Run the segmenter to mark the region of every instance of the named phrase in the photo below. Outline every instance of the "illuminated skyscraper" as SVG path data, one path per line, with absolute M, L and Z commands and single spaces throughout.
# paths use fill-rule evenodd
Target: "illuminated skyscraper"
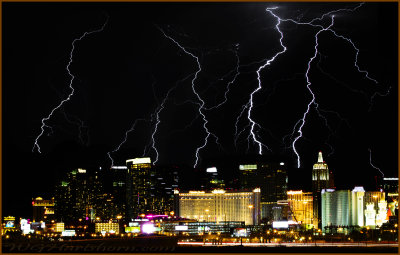
M 101 219 L 105 219 L 116 218 L 117 216 L 121 216 L 125 219 L 126 209 L 126 201 L 127 197 L 126 193 L 127 187 L 126 183 L 127 181 L 127 166 L 112 166 L 109 170 L 104 172 L 104 182 L 105 192 L 99 197 L 99 201 L 100 205 L 97 209 L 96 215 L 98 213 Z M 103 216 L 100 216 L 100 211 Z
M 153 183 L 155 188 L 153 193 L 154 195 L 153 203 L 154 203 L 152 211 L 155 214 L 167 214 L 173 210 L 174 206 L 173 207 L 174 201 L 174 189 L 178 189 L 179 179 L 179 169 L 175 166 L 156 166 L 151 169 L 154 169 L 154 179 Z
M 177 169 L 173 167 L 159 167 L 161 166 L 152 167 L 150 158 L 135 158 L 126 161 L 127 167 L 126 192 L 127 200 L 126 206 L 127 218 L 132 219 L 143 213 L 165 214 L 173 210 L 174 196 L 173 190 L 178 187 L 179 178 Z
M 247 164 L 239 165 L 239 177 L 240 189 L 245 190 L 251 190 L 255 188 L 261 188 L 261 218 L 272 218 L 272 208 L 276 207 L 279 200 L 286 200 L 287 196 L 287 190 L 288 178 L 284 163 L 282 162 L 274 162 L 259 162 L 256 164 Z
M 132 159 L 126 160 L 126 164 L 128 169 L 127 176 L 127 215 L 128 219 L 136 218 L 139 214 L 144 213 L 151 210 L 150 206 L 151 194 L 152 190 L 154 190 L 154 186 L 151 179 L 152 175 L 151 170 L 151 162 L 150 158 L 136 158 Z
M 206 178 L 207 176 L 206 186 L 205 188 L 210 190 L 213 189 L 219 189 L 217 188 L 223 189 L 225 186 L 225 182 L 219 177 L 217 168 L 215 167 L 210 167 L 206 169 Z
M 329 171 L 328 166 L 323 160 L 322 152 L 320 151 L 318 154 L 318 160 L 316 164 L 314 164 L 312 172 L 312 181 L 313 203 L 313 212 L 314 224 L 319 227 L 321 226 L 321 191 L 324 189 L 334 189 L 333 177 L 332 172 Z
M 365 191 L 363 187 L 356 187 L 352 190 L 351 205 L 351 225 L 365 226 L 364 225 L 364 199 Z
M 322 230 L 325 232 L 329 231 L 326 229 L 330 226 L 350 226 L 351 201 L 351 192 L 348 190 L 344 190 L 336 191 L 333 189 L 323 189 L 321 192 L 321 216 Z
M 98 173 L 96 170 L 89 172 L 85 169 L 79 168 L 71 171 L 67 175 L 56 187 L 55 202 L 55 214 L 57 219 L 68 223 L 80 218 L 85 219 L 93 219 L 98 196 L 102 193 L 102 187 Z

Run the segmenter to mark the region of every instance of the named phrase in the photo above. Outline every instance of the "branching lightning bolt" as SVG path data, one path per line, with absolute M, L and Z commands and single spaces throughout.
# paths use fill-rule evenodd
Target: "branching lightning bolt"
M 224 100 L 218 104 L 214 106 L 207 108 L 203 108 L 206 110 L 212 110 L 218 108 L 227 102 L 228 100 L 227 96 L 230 90 L 230 86 L 236 81 L 236 79 L 240 74 L 239 70 L 240 66 L 240 61 L 237 50 L 235 50 L 236 62 L 235 74 L 233 78 L 227 84 L 226 90 L 224 94 Z M 239 44 L 237 44 L 236 47 L 239 47 Z M 221 79 L 223 79 L 222 77 Z
M 235 125 L 234 143 L 234 144 L 237 149 L 237 142 L 239 137 L 245 130 L 247 128 L 250 126 L 250 123 L 244 127 L 241 131 L 238 131 L 238 126 L 240 118 L 242 117 L 246 109 L 248 109 L 249 105 L 249 103 L 245 103 L 247 104 L 243 105 L 241 111 L 236 120 Z
M 300 166 L 300 157 L 296 149 L 295 145 L 298 140 L 302 137 L 302 128 L 303 128 L 305 124 L 305 120 L 310 110 L 312 104 L 313 105 L 314 105 L 317 110 L 318 106 L 318 105 L 315 100 L 315 96 L 313 92 L 310 87 L 311 86 L 311 82 L 308 76 L 311 66 L 312 61 L 315 59 L 318 53 L 318 35 L 322 32 L 328 30 L 334 23 L 334 16 L 332 16 L 331 19 L 331 23 L 327 28 L 323 28 L 316 33 L 315 38 L 315 44 L 314 48 L 315 50 L 314 54 L 310 59 L 308 63 L 308 65 L 305 76 L 307 84 L 307 88 L 312 96 L 312 100 L 308 103 L 307 108 L 305 113 L 304 111 L 303 117 L 300 121 L 300 126 L 298 130 L 299 135 L 294 139 L 292 146 L 293 150 L 295 153 L 297 157 L 297 163 L 298 169 Z
M 170 93 L 174 90 L 175 90 L 179 83 L 183 82 L 184 81 L 193 75 L 191 74 L 176 82 L 175 86 L 169 89 L 166 95 L 160 105 L 156 110 L 154 114 L 156 119 L 156 122 L 154 126 L 154 129 L 151 136 L 151 146 L 155 152 L 156 154 L 155 161 L 154 159 L 153 164 L 156 164 L 158 161 L 159 157 L 159 153 L 156 147 L 156 145 L 155 136 L 158 130 L 158 127 L 161 122 L 160 115 L 161 111 L 165 108 L 165 104 L 169 97 Z
M 111 153 L 114 153 L 120 150 L 121 146 L 126 143 L 128 136 L 128 134 L 134 130 L 136 126 L 139 121 L 143 121 L 147 122 L 149 120 L 142 118 L 140 119 L 136 119 L 132 125 L 130 129 L 125 132 L 125 136 L 123 140 L 115 149 L 110 152 L 107 153 L 107 154 L 111 161 L 111 167 L 115 166 L 114 165 L 114 161 L 112 157 L 111 158 Z
M 63 108 L 62 110 L 63 114 L 66 120 L 71 124 L 78 126 L 78 130 L 79 132 L 78 136 L 80 141 L 82 145 L 88 145 L 89 141 L 84 141 L 83 133 L 82 133 L 84 129 L 88 130 L 88 127 L 82 120 L 75 116 L 72 116 L 75 120 L 70 119 L 68 115 L 67 114 Z M 88 132 L 86 132 L 86 137 L 89 137 Z
M 207 145 L 208 139 L 211 135 L 212 136 L 216 139 L 216 143 L 218 143 L 218 138 L 208 130 L 207 125 L 208 121 L 205 115 L 202 110 L 204 109 L 205 102 L 204 101 L 196 90 L 195 87 L 195 81 L 197 80 L 198 74 L 202 71 L 200 63 L 199 58 L 188 51 L 175 40 L 171 37 L 166 34 L 160 27 L 159 29 L 163 34 L 164 36 L 170 40 L 188 55 L 195 59 L 197 64 L 198 69 L 195 74 L 194 77 L 191 82 L 193 91 L 200 103 L 198 110 L 200 115 L 202 116 L 203 122 L 203 127 L 205 131 L 207 134 L 202 145 L 196 149 L 196 155 L 195 153 L 196 159 L 194 165 L 195 168 L 198 164 L 199 160 L 199 154 L 200 150 L 204 148 Z
M 257 143 L 258 147 L 258 153 L 261 155 L 263 152 L 263 147 L 268 148 L 267 146 L 263 144 L 260 140 L 257 139 L 257 136 L 255 132 L 255 127 L 259 125 L 253 120 L 251 115 L 252 111 L 254 105 L 253 100 L 254 95 L 262 88 L 260 73 L 264 68 L 268 66 L 280 55 L 284 53 L 287 49 L 285 45 L 283 45 L 283 34 L 279 27 L 280 23 L 281 23 L 281 19 L 272 12 L 271 10 L 275 9 L 278 7 L 273 7 L 271 8 L 267 8 L 266 11 L 268 12 L 276 18 L 277 18 L 277 23 L 275 27 L 277 31 L 278 31 L 280 35 L 280 39 L 279 39 L 282 50 L 277 53 L 270 59 L 269 59 L 262 65 L 258 68 L 257 73 L 258 87 L 250 94 L 250 98 L 247 105 L 248 105 L 248 109 L 247 116 L 250 123 L 250 135 L 254 142 Z
M 84 32 L 80 37 L 73 40 L 72 44 L 72 48 L 70 54 L 70 58 L 68 63 L 66 67 L 66 69 L 71 78 L 69 84 L 71 91 L 67 98 L 63 99 L 55 108 L 54 107 L 48 116 L 42 119 L 41 131 L 39 135 L 36 137 L 32 151 L 33 153 L 35 149 L 35 147 L 40 154 L 41 152 L 39 142 L 40 137 L 44 134 L 45 130 L 45 128 L 52 128 L 46 124 L 46 120 L 47 121 L 52 117 L 53 113 L 61 107 L 67 102 L 70 100 L 73 95 L 75 90 L 74 89 L 72 85 L 75 78 L 75 76 L 71 73 L 70 68 L 71 63 L 72 65 L 73 59 L 73 55 L 75 48 L 75 42 L 80 41 L 90 34 L 97 33 L 103 31 L 105 27 L 108 22 L 108 16 L 105 22 L 100 29 L 95 30 L 87 32 Z
M 358 64 L 358 59 L 359 51 L 360 51 L 355 45 L 352 41 L 352 40 L 341 35 L 338 35 L 334 30 L 330 29 L 327 30 L 331 32 L 335 35 L 335 36 L 344 40 L 345 40 L 351 44 L 356 52 L 355 60 L 354 65 L 357 68 L 358 72 L 362 73 L 366 76 L 364 77 L 372 81 L 376 84 L 378 84 L 378 81 L 370 77 L 369 78 L 369 73 L 365 70 L 361 70 L 361 69 Z
M 373 166 L 372 159 L 372 153 L 370 148 L 368 149 L 369 151 L 369 155 L 370 165 L 377 170 L 382 174 L 382 177 L 384 177 L 384 173 L 377 167 L 374 165 Z

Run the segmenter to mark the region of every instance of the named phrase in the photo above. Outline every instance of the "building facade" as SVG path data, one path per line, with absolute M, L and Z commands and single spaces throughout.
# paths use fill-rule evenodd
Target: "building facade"
M 179 208 L 178 212 L 180 217 L 197 220 L 201 222 L 243 221 L 247 225 L 257 225 L 260 221 L 260 189 L 258 188 L 250 192 L 231 192 L 219 189 L 213 190 L 212 192 L 198 191 L 190 191 L 187 193 L 181 193 L 177 191 L 175 195 L 179 198 Z
M 43 200 L 43 198 L 39 197 L 36 198 L 32 200 L 33 214 L 33 222 L 38 222 L 42 221 L 47 222 L 52 220 L 55 218 L 54 211 L 54 207 L 55 203 L 53 198 L 49 200 Z
M 351 192 L 348 190 L 342 190 L 336 191 L 333 189 L 323 189 L 321 192 L 321 215 L 322 231 L 326 232 L 329 226 L 350 226 L 351 198 Z
M 313 223 L 313 199 L 312 192 L 303 192 L 302 190 L 296 191 L 291 190 L 287 192 L 287 200 L 289 204 L 292 215 L 293 220 L 299 223 L 300 224 L 305 225 L 306 228 L 311 228 L 311 227 Z
M 175 235 L 183 234 L 187 234 L 191 236 L 199 236 L 199 235 L 212 233 L 229 234 L 231 233 L 232 229 L 239 228 L 244 228 L 245 226 L 244 222 L 222 222 L 224 221 L 218 222 L 201 222 L 177 221 L 173 222 L 169 221 L 164 221 L 159 224 L 161 231 L 159 231 L 163 234 L 177 234 Z

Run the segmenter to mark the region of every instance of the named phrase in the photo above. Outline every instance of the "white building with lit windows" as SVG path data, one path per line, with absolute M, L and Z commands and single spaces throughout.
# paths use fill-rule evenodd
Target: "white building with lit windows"
M 321 206 L 322 224 L 322 228 L 323 232 L 326 232 L 329 226 L 349 226 L 351 218 L 351 192 L 348 190 L 342 190 L 336 191 L 333 189 L 323 189 L 321 192 Z
M 364 219 L 364 199 L 365 191 L 363 187 L 356 187 L 352 190 L 351 201 L 351 225 L 365 226 Z

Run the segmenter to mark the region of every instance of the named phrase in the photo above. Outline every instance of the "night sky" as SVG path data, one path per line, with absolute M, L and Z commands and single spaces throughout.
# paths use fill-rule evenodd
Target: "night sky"
M 49 196 L 56 181 L 65 171 L 78 167 L 110 167 L 109 151 L 117 166 L 123 164 L 127 158 L 148 156 L 161 165 L 172 164 L 194 166 L 196 161 L 196 149 L 203 145 L 207 134 L 199 107 L 207 120 L 206 127 L 211 133 L 206 146 L 200 150 L 197 168 L 209 167 L 213 159 L 259 154 L 259 147 L 251 135 L 251 124 L 248 117 L 250 95 L 258 88 L 257 70 L 282 50 L 276 17 L 265 10 L 269 7 L 279 7 L 272 12 L 281 18 L 306 23 L 334 10 L 347 9 L 335 13 L 333 30 L 339 35 L 350 39 L 359 50 L 357 64 L 362 72 L 355 66 L 357 52 L 350 42 L 325 30 L 318 35 L 318 52 L 310 65 L 308 75 L 318 108 L 312 103 L 296 147 L 302 165 L 297 169 L 297 157 L 292 147 L 308 104 L 312 99 L 305 77 L 309 61 L 315 55 L 315 35 L 322 27 L 327 28 L 331 21 L 331 14 L 309 26 L 281 20 L 279 27 L 283 34 L 282 44 L 288 49 L 260 71 L 261 88 L 253 95 L 251 117 L 256 139 L 265 145 L 262 154 L 285 157 L 288 169 L 303 178 L 288 180 L 293 183 L 310 183 L 312 165 L 316 162 L 318 151 L 322 151 L 326 162 L 334 174 L 337 188 L 351 189 L 356 185 L 363 185 L 369 190 L 375 189 L 374 177 L 383 175 L 369 163 L 379 168 L 386 177 L 397 176 L 398 140 L 397 84 L 398 52 L 397 3 L 366 3 L 359 7 L 359 3 L 267 3 L 3 3 L 3 25 L 2 138 L 3 214 L 29 215 L 31 197 Z M 95 31 L 76 42 L 69 69 L 74 78 L 72 84 L 75 93 L 44 123 L 48 126 L 38 141 L 41 153 L 33 145 L 41 132 L 42 120 L 72 92 L 70 88 L 71 77 L 67 71 L 73 41 L 85 33 Z M 128 133 L 126 141 L 117 149 L 135 122 L 134 130 Z M 152 133 L 157 151 L 152 146 Z M 199 59 L 200 69 L 193 55 Z M 187 51 L 182 50 L 173 40 Z

